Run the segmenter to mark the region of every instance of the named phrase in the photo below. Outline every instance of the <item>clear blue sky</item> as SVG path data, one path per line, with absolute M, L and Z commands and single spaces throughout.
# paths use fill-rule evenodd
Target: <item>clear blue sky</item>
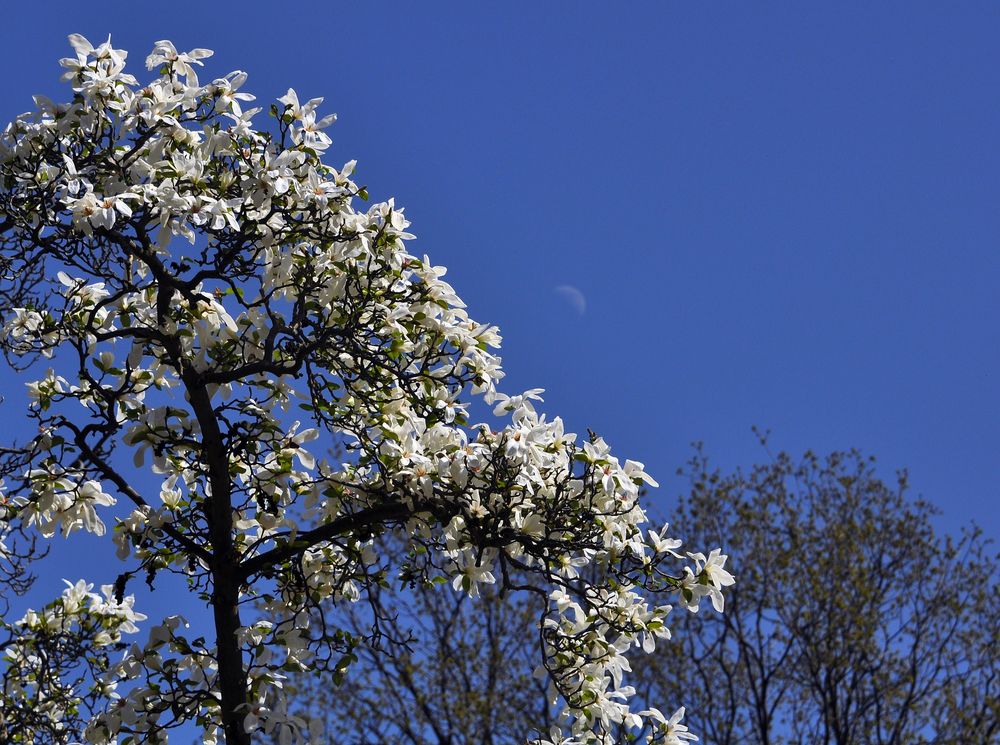
M 64 95 L 56 60 L 67 53 L 66 34 L 79 31 L 96 43 L 111 32 L 141 78 L 145 56 L 156 39 L 215 49 L 208 76 L 243 68 L 251 75 L 247 87 L 266 103 L 293 87 L 305 97 L 326 96 L 325 110 L 339 112 L 329 156 L 335 164 L 357 157 L 360 177 L 376 198 L 395 196 L 413 222 L 414 250 L 450 267 L 449 277 L 479 320 L 497 323 L 504 334 L 508 390 L 545 386 L 548 412 L 562 414 L 574 431 L 597 430 L 623 455 L 644 461 L 666 486 L 655 497 L 665 508 L 681 485 L 670 476 L 699 439 L 723 466 L 762 459 L 750 426 L 770 428 L 774 448 L 827 450 L 857 446 L 879 457 L 885 475 L 908 466 L 915 490 L 946 510 L 941 525 L 951 530 L 974 518 L 993 536 L 1000 534 L 1000 329 L 997 297 L 1000 269 L 1000 3 L 897 2 L 363 3 L 17 3 L 6 9 L 0 35 L 3 121 L 30 107 L 32 92 Z M 22 381 L 3 372 L 2 386 L 18 388 Z M 587 302 L 581 315 L 571 290 L 577 288 Z M 5 423 L 18 413 L 4 406 Z

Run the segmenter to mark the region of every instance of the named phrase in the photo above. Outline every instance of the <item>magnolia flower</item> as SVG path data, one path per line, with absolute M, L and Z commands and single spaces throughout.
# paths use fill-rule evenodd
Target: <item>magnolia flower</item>
M 285 194 L 295 180 L 295 168 L 301 163 L 302 154 L 295 151 L 285 151 L 273 158 L 268 157 L 266 169 L 260 176 L 261 181 L 272 190 L 274 194 L 281 195 Z
M 304 443 L 312 441 L 319 437 L 319 432 L 315 429 L 307 429 L 295 434 L 289 438 L 287 448 L 283 451 L 299 459 L 305 469 L 313 470 L 316 466 L 316 462 L 314 457 L 308 450 L 303 447 Z M 295 422 L 290 429 L 293 433 L 298 427 L 299 423 Z
M 168 80 L 153 81 L 141 89 L 135 99 L 135 106 L 140 117 L 148 127 L 159 123 L 174 126 L 178 123 L 174 113 L 183 100 L 183 94 L 176 92 Z
M 723 568 L 729 556 L 721 554 L 721 549 L 712 549 L 707 559 L 700 553 L 690 555 L 698 561 L 702 572 L 708 579 L 712 586 L 718 589 L 727 586 L 732 586 L 735 582 L 735 578 L 727 571 Z
M 306 177 L 301 194 L 307 201 L 317 203 L 321 208 L 326 208 L 330 200 L 346 195 L 346 190 L 335 181 L 326 180 L 314 169 L 310 169 Z
M 627 477 L 634 482 L 636 481 L 643 482 L 655 488 L 660 485 L 644 471 L 645 467 L 643 463 L 631 460 L 626 460 L 622 470 Z
M 229 200 L 212 198 L 207 196 L 200 196 L 192 201 L 193 202 L 189 210 L 189 216 L 193 224 L 201 226 L 207 226 L 216 231 L 229 227 L 234 230 L 240 230 L 233 210 L 240 205 L 240 200 L 236 199 Z
M 122 72 L 123 64 L 117 65 L 110 63 L 95 67 L 88 67 L 79 73 L 77 85 L 74 89 L 82 94 L 85 99 L 102 99 L 111 111 L 121 112 L 128 109 L 134 96 L 131 92 L 123 90 L 123 84 L 136 84 L 135 78 Z
M 63 154 L 63 159 L 65 170 L 63 185 L 66 195 L 71 196 L 77 194 L 81 188 L 86 188 L 88 185 L 79 175 L 74 162 L 67 154 Z
M 603 438 L 599 437 L 593 440 L 585 442 L 583 446 L 583 455 L 588 462 L 595 463 L 606 459 L 611 450 Z
M 116 598 L 115 590 L 113 585 L 102 585 L 100 589 L 104 597 L 101 603 L 96 596 L 92 596 L 95 604 L 105 614 L 113 617 L 117 620 L 116 637 L 123 633 L 138 633 L 139 628 L 136 624 L 147 619 L 146 615 L 135 611 L 134 606 L 135 600 L 134 596 L 123 596 L 120 601 Z
M 85 606 L 85 602 L 89 600 L 98 600 L 91 592 L 93 584 L 81 579 L 74 583 L 63 578 L 63 581 L 67 586 L 62 595 L 62 604 L 65 611 L 70 614 L 75 614 L 82 610 Z
M 539 739 L 536 741 L 532 741 L 532 745 L 584 745 L 585 741 L 574 736 L 567 735 L 557 726 L 552 726 L 548 735 L 548 739 Z
M 285 113 L 294 120 L 302 120 L 305 115 L 313 113 L 316 108 L 325 100 L 321 97 L 311 99 L 304 104 L 300 104 L 297 94 L 294 89 L 289 88 L 285 96 L 278 98 L 279 102 L 285 105 Z
M 138 195 L 125 193 L 111 196 L 100 196 L 89 190 L 80 198 L 65 197 L 62 202 L 72 210 L 74 226 L 89 236 L 94 228 L 101 228 L 112 229 L 119 215 L 126 217 L 132 217 L 132 208 L 127 204 L 128 200 L 139 199 Z
M 102 520 L 98 517 L 95 506 L 113 506 L 117 502 L 112 496 L 104 492 L 99 482 L 89 480 L 78 487 L 71 505 L 62 511 L 56 518 L 61 522 L 63 535 L 68 535 L 81 527 L 88 532 L 98 536 L 105 535 L 105 526 Z
M 85 57 L 92 56 L 99 61 L 106 60 L 117 66 L 124 65 L 127 55 L 127 51 L 115 49 L 111 48 L 111 35 L 109 34 L 108 39 L 99 46 L 95 48 L 83 35 L 73 33 L 69 35 L 68 40 L 78 55 Z
M 14 315 L 7 323 L 4 327 L 4 333 L 15 339 L 19 339 L 25 336 L 34 336 L 44 325 L 44 319 L 42 315 L 36 311 L 30 309 L 18 308 L 14 308 L 12 311 Z
M 671 539 L 666 537 L 669 524 L 664 524 L 662 528 L 658 531 L 650 529 L 648 532 L 649 543 L 656 554 L 669 554 L 677 558 L 682 558 L 675 550 L 682 545 L 682 541 L 678 539 Z
M 679 722 L 685 714 L 685 707 L 680 707 L 668 720 L 659 709 L 654 708 L 641 712 L 640 716 L 647 716 L 659 725 L 654 728 L 654 736 L 650 740 L 667 745 L 684 745 L 684 741 L 697 741 L 698 737 L 689 732 L 687 727 Z
M 92 305 L 109 296 L 104 283 L 97 283 L 87 284 L 82 280 L 73 279 L 61 271 L 57 273 L 57 278 L 62 285 L 68 289 L 63 293 L 67 298 L 71 298 L 78 304 L 84 306 Z
M 235 123 L 229 127 L 228 134 L 231 140 L 237 142 L 242 139 L 251 138 L 256 134 L 252 127 L 252 117 L 260 112 L 260 108 L 254 108 L 237 114 L 233 109 L 222 114 Z M 251 155 L 249 151 L 244 150 L 240 152 L 245 156 Z
M 53 369 L 49 368 L 44 377 L 36 381 L 32 381 L 26 384 L 29 399 L 33 404 L 37 404 L 41 406 L 47 406 L 48 400 L 56 394 L 66 393 L 68 382 L 64 377 L 55 374 Z
M 723 612 L 725 602 L 722 588 L 735 584 L 735 578 L 723 568 L 728 556 L 722 555 L 720 549 L 713 549 L 707 558 L 703 553 L 688 553 L 688 557 L 696 562 L 695 570 L 685 566 L 681 584 L 684 594 L 681 600 L 689 610 L 697 612 L 700 597 L 709 596 L 716 611 Z
M 493 396 L 493 400 L 498 402 L 494 408 L 493 413 L 498 416 L 504 413 L 520 410 L 527 412 L 534 413 L 535 411 L 531 401 L 543 401 L 541 395 L 545 390 L 540 388 L 534 388 L 514 396 L 508 396 L 501 393 L 498 393 Z
M 239 101 L 254 101 L 256 96 L 243 92 L 238 92 L 239 88 L 244 84 L 248 77 L 246 73 L 241 71 L 237 71 L 224 78 L 214 80 L 209 87 L 209 91 L 215 98 L 220 110 L 231 112 L 237 118 L 242 117 L 243 112 Z
M 96 48 L 82 35 L 73 33 L 68 36 L 69 42 L 77 54 L 76 58 L 63 58 L 59 64 L 68 70 L 62 77 L 63 80 L 71 80 L 88 69 L 89 62 L 88 58 L 93 57 L 98 61 L 107 61 L 115 70 L 120 70 L 124 65 L 128 53 L 124 50 L 119 50 L 111 48 L 111 36 L 109 35 L 107 41 Z
M 480 594 L 478 585 L 481 583 L 490 584 L 495 583 L 494 575 L 489 571 L 487 567 L 473 562 L 470 562 L 461 567 L 460 573 L 453 578 L 452 585 L 455 590 L 464 590 L 468 593 L 470 597 L 479 597 Z
M 309 111 L 303 114 L 300 120 L 301 124 L 292 127 L 292 133 L 293 141 L 298 142 L 318 152 L 325 151 L 332 141 L 322 130 L 334 123 L 336 119 L 336 114 L 330 114 L 317 121 L 315 112 Z
M 569 579 L 573 579 L 579 576 L 578 568 L 588 566 L 593 558 L 585 555 L 571 556 L 565 553 L 559 557 L 559 570 L 562 575 Z
M 166 66 L 172 70 L 174 74 L 185 76 L 188 86 L 198 86 L 197 74 L 191 65 L 204 66 L 200 60 L 213 56 L 213 52 L 207 49 L 197 48 L 185 53 L 179 53 L 173 43 L 168 40 L 162 40 L 155 43 L 153 51 L 146 59 L 146 66 L 147 70 L 153 70 L 162 65 Z

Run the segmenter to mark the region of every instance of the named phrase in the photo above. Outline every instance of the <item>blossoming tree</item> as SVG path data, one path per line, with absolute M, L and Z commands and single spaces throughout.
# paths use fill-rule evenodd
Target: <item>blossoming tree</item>
M 81 530 L 104 536 L 107 522 L 122 565 L 117 580 L 100 589 L 76 580 L 50 606 L 4 622 L 0 738 L 7 742 L 166 742 L 172 728 L 196 722 L 207 742 L 250 743 L 256 734 L 284 743 L 320 741 L 315 725 L 288 712 L 281 685 L 283 671 L 309 669 L 337 680 L 353 661 L 356 636 L 316 621 L 319 603 L 363 602 L 378 585 L 401 580 L 422 588 L 444 583 L 475 597 L 481 584 L 514 585 L 512 568 L 547 604 L 537 629 L 540 667 L 563 711 L 560 731 L 524 734 L 538 742 L 610 742 L 612 729 L 631 726 L 657 743 L 693 739 L 676 715 L 630 710 L 626 651 L 668 636 L 666 594 L 692 609 L 706 596 L 721 611 L 723 587 L 732 582 L 722 554 L 678 553 L 680 543 L 646 527 L 637 492 L 649 478 L 639 462 L 617 459 L 599 436 L 579 439 L 535 409 L 539 391 L 503 395 L 496 328 L 472 321 L 439 267 L 406 251 L 408 221 L 392 201 L 358 209 L 369 195 L 352 180 L 353 160 L 338 169 L 322 162 L 333 117 L 316 113 L 321 99 L 300 101 L 293 89 L 270 108 L 271 126 L 257 129 L 241 71 L 202 84 L 195 73 L 209 50 L 180 53 L 167 41 L 158 42 L 145 64 L 152 78 L 144 85 L 125 71 L 126 52 L 72 35 L 73 56 L 61 61 L 74 95 L 64 105 L 36 96 L 36 109 L 7 126 L 0 140 L 0 298 L 7 360 L 18 369 L 48 368 L 28 386 L 35 436 L 3 450 L 2 570 L 8 591 L 24 590 L 29 563 L 47 539 Z M 215 639 L 193 638 L 178 615 L 148 626 L 126 590 L 136 576 L 154 586 L 170 573 L 178 574 L 211 611 Z M 497 423 L 470 424 L 467 411 L 473 395 L 493 406 Z M 403 558 L 394 562 L 378 548 L 385 536 L 407 542 Z M 388 615 L 373 624 L 368 644 L 394 632 Z

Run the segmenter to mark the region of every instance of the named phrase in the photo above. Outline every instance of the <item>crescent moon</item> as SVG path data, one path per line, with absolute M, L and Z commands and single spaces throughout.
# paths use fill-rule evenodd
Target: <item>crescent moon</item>
M 568 302 L 571 307 L 576 311 L 579 316 L 584 316 L 586 309 L 586 299 L 582 292 L 577 288 L 571 285 L 561 285 L 554 288 L 555 292 Z

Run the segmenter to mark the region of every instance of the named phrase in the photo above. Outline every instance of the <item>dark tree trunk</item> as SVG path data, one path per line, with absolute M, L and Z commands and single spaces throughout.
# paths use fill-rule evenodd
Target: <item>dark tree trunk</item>
M 247 677 L 237 633 L 241 625 L 238 601 L 239 586 L 231 565 L 215 571 L 215 586 L 212 599 L 216 632 L 216 641 L 218 660 L 218 675 L 222 709 L 222 718 L 226 745 L 249 745 L 251 741 L 243 726 L 247 710 L 238 708 L 247 702 Z
M 239 609 L 239 597 L 242 581 L 233 535 L 232 485 L 227 454 L 216 415 L 206 388 L 198 381 L 185 379 L 191 404 L 201 426 L 203 453 L 208 468 L 211 496 L 206 498 L 204 508 L 209 527 L 213 560 L 212 566 L 213 582 L 212 602 L 216 634 L 216 648 L 218 667 L 218 685 L 221 698 L 221 718 L 226 745 L 250 745 L 251 741 L 243 726 L 248 700 L 248 679 L 238 635 L 241 624 Z

